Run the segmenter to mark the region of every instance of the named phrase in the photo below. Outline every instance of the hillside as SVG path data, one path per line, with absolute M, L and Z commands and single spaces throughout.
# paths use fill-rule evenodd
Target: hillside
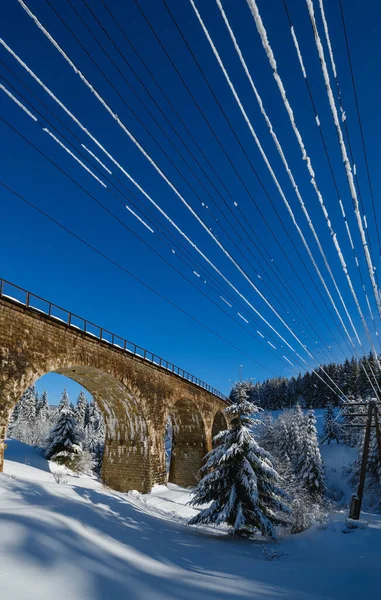
M 97 481 L 87 477 L 65 476 L 66 483 L 56 484 L 50 470 L 51 465 L 30 447 L 9 439 L 4 472 L 0 477 L 0 537 L 2 541 L 1 580 L 2 597 L 12 600 L 40 600 L 45 597 L 60 600 L 109 600 L 120 598 L 127 600 L 165 600 L 238 599 L 347 600 L 374 597 L 380 584 L 379 557 L 381 553 L 381 516 L 367 515 L 368 527 L 348 532 L 345 525 L 347 510 L 332 515 L 331 521 L 325 528 L 314 528 L 302 534 L 285 538 L 278 546 L 267 542 L 236 540 L 219 531 L 190 529 L 184 522 L 195 511 L 185 505 L 189 497 L 188 491 L 171 486 L 155 488 L 151 494 L 143 496 L 137 493 L 121 494 L 105 488 Z M 266 560 L 266 554 L 274 552 L 284 555 L 275 560 Z M 356 569 L 356 580 L 351 578 Z

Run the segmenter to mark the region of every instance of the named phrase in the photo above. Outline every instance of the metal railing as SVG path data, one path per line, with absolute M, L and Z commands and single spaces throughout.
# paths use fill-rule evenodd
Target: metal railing
M 177 375 L 182 378 L 206 390 L 221 399 L 227 401 L 226 396 L 205 382 L 179 367 L 132 342 L 125 339 L 77 315 L 22 288 L 3 279 L 0 279 L 0 297 L 25 306 L 29 310 L 44 314 L 50 318 L 60 322 L 66 326 L 80 331 L 109 345 L 120 350 L 139 357 Z

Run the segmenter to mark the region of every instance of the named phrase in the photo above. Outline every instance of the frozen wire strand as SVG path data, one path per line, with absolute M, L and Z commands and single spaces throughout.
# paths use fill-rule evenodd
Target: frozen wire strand
M 220 299 L 231 308 L 232 308 L 232 306 L 224 297 L 220 295 Z
M 97 162 L 105 169 L 108 174 L 112 175 L 112 172 L 95 154 L 82 143 L 81 145 Z
M 33 113 L 26 108 L 6 87 L 2 84 L 0 84 L 0 89 L 2 89 L 5 93 L 7 95 L 34 121 L 37 122 L 38 120 Z
M 200 278 L 200 274 L 193 270 L 193 274 L 199 278 Z
M 144 220 L 127 205 L 125 205 L 125 207 L 138 221 L 152 233 L 154 233 L 154 231 Z
M 379 313 L 381 318 L 381 304 L 377 286 L 375 279 L 373 266 L 363 225 L 359 208 L 359 203 L 356 188 L 354 182 L 351 165 L 349 160 L 345 142 L 342 131 L 333 94 L 321 39 L 318 30 L 314 12 L 314 5 L 312 0 L 306 0 L 308 10 L 314 33 L 315 42 L 320 61 L 327 94 L 338 138 L 339 144 L 344 164 L 350 192 L 354 205 L 354 209 L 363 247 L 373 291 Z
M 258 32 L 271 67 L 294 132 L 300 147 L 303 159 L 306 163 L 311 179 L 311 183 L 314 188 L 331 234 L 334 245 L 353 297 L 369 342 L 377 361 L 378 356 L 349 273 L 336 234 L 333 229 L 322 195 L 317 185 L 314 172 L 310 158 L 307 153 L 301 134 L 296 124 L 293 112 L 287 97 L 283 83 L 277 69 L 277 64 L 262 20 L 255 0 L 246 0 L 253 16 Z M 269 129 L 296 194 L 324 261 L 356 338 L 365 355 L 364 348 L 334 276 L 308 212 L 301 196 L 278 139 L 273 129 L 271 122 L 266 113 L 249 71 L 222 7 L 220 0 L 215 0 L 219 6 L 225 22 L 231 36 L 237 52 L 269 128 Z M 305 80 L 306 73 L 297 39 L 293 30 L 293 38 L 297 45 L 298 55 Z M 334 308 L 355 351 L 357 353 L 355 346 L 338 312 L 336 305 L 333 303 Z M 376 377 L 377 387 L 379 387 Z M 332 303 L 332 298 L 329 294 Z
M 242 275 L 299 344 L 312 359 L 316 360 L 307 348 L 261 292 L 202 220 L 187 202 L 174 185 L 161 170 L 119 118 L 81 72 L 22 0 L 18 0 L 19 3 L 47 38 L 63 57 L 69 65 L 112 117 L 164 180 L 181 201 Z M 306 365 L 307 363 L 283 337 L 229 280 L 219 270 L 202 252 L 192 240 L 182 231 L 133 178 L 107 151 L 57 98 L 49 89 L 49 93 L 65 111 L 97 145 L 122 171 L 127 177 L 139 190 L 161 213 L 202 257 L 267 325 Z M 5 47 L 10 50 L 13 56 L 17 56 L 9 47 L 1 38 L 0 43 Z M 17 58 L 18 62 L 26 66 L 21 59 Z M 28 73 L 33 72 L 27 67 Z M 48 91 L 47 87 L 43 84 L 44 89 Z M 33 74 L 35 79 L 39 78 Z
M 257 331 L 258 335 L 264 339 L 265 336 L 258 330 Z
M 286 356 L 282 355 L 285 360 L 293 367 L 295 366 Z
M 107 185 L 92 172 L 72 151 L 51 132 L 48 128 L 44 127 L 43 130 L 46 133 L 61 147 L 75 160 L 99 183 L 105 188 L 107 188 Z
M 298 42 L 294 29 L 293 25 L 291 28 L 291 32 L 295 47 L 298 57 L 302 71 L 303 75 L 305 79 L 307 78 L 307 74 L 304 65 L 303 59 L 300 50 Z M 316 117 L 317 125 L 320 126 L 320 121 L 318 117 Z
M 249 322 L 241 313 L 237 312 L 237 314 L 242 320 L 248 324 L 249 324 Z
M 275 351 L 276 349 L 276 348 L 271 342 L 267 340 L 267 342 Z
M 220 67 L 231 90 L 245 120 L 269 171 L 294 223 L 318 274 L 334 307 L 342 325 L 350 340 L 351 339 L 343 321 L 317 265 L 305 238 L 296 220 L 293 212 L 287 200 L 276 176 L 263 149 L 251 123 L 226 70 L 212 39 L 197 9 L 193 0 L 189 0 L 207 39 Z M 307 354 L 316 360 L 311 354 L 309 350 L 305 347 Z M 221 9 L 223 10 L 219 0 L 216 0 Z M 332 382 L 336 385 L 327 373 L 325 373 Z

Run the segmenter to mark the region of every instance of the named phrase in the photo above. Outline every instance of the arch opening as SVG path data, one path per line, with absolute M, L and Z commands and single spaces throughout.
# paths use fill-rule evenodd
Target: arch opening
M 192 487 L 196 485 L 200 476 L 199 472 L 203 462 L 204 457 L 207 451 L 205 423 L 200 412 L 193 402 L 187 399 L 181 399 L 174 404 L 171 408 L 169 416 L 172 424 L 172 438 L 168 481 L 183 487 Z
M 121 491 L 135 489 L 141 492 L 149 492 L 152 486 L 150 464 L 150 454 L 148 450 L 148 432 L 147 423 L 137 396 L 127 386 L 112 375 L 94 367 L 79 365 L 71 365 L 54 369 L 50 371 L 65 376 L 74 381 L 89 392 L 99 408 L 104 420 L 106 432 L 101 473 L 101 477 L 105 484 L 114 489 Z M 29 373 L 28 377 L 24 377 L 18 381 L 13 381 L 11 393 L 8 397 L 10 402 L 6 422 L 13 408 L 26 389 L 33 385 L 44 373 Z
M 224 415 L 221 411 L 219 411 L 215 414 L 212 427 L 212 448 L 216 447 L 217 443 L 214 440 L 215 436 L 222 431 L 227 430 L 228 428 L 228 424 L 226 419 Z

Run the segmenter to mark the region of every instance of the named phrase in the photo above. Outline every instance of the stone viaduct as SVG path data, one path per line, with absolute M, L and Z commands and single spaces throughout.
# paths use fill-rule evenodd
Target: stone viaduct
M 70 377 L 88 390 L 98 403 L 106 422 L 106 440 L 101 477 L 107 486 L 122 491 L 134 489 L 147 493 L 154 484 L 166 483 L 166 472 L 164 438 L 167 419 L 171 417 L 173 433 L 169 480 L 184 487 L 196 484 L 203 457 L 211 448 L 213 436 L 228 425 L 222 412 L 227 405 L 225 398 L 206 384 L 164 360 L 36 296 L 0 280 L 0 472 L 3 466 L 5 434 L 10 413 L 24 391 L 45 373 L 54 372 Z M 13 287 L 15 292 L 5 293 L 6 285 Z

